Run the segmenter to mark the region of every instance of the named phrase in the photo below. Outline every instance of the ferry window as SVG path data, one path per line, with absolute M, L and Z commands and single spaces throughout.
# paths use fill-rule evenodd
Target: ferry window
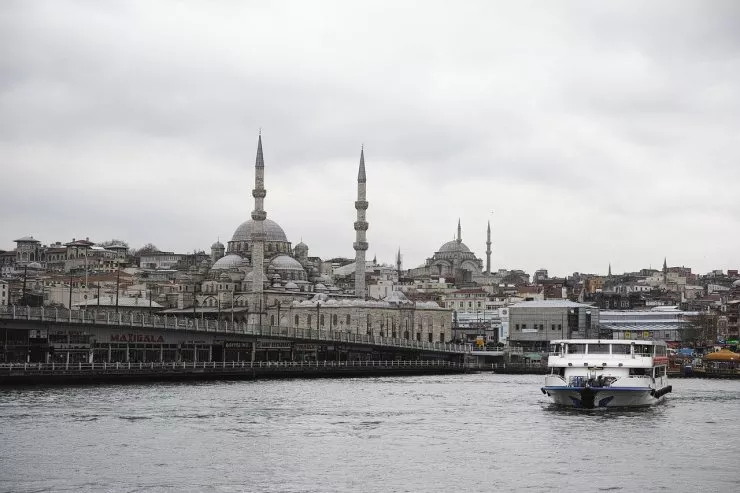
M 586 345 L 584 344 L 568 344 L 568 353 L 571 354 L 584 354 L 585 352 Z
M 635 350 L 636 354 L 643 356 L 652 356 L 653 352 L 652 351 L 652 346 L 650 345 L 637 345 Z
M 588 344 L 588 353 L 591 354 L 609 354 L 610 350 L 610 345 L 608 344 Z

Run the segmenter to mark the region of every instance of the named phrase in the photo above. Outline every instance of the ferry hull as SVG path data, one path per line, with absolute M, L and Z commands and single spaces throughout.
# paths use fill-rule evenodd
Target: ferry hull
M 543 393 L 549 396 L 555 404 L 568 407 L 588 409 L 599 408 L 632 407 L 647 407 L 660 403 L 665 399 L 665 395 L 673 390 L 670 386 L 657 390 L 650 388 L 567 387 L 546 387 L 542 388 Z

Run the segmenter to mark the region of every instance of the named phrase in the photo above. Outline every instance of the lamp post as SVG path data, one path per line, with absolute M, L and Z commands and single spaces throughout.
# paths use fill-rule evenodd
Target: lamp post
M 70 272 L 69 292 L 69 297 L 68 308 L 70 311 L 71 314 L 72 302 L 72 291 L 73 277 L 71 273 Z
M 120 266 L 119 266 L 117 271 L 116 292 L 115 310 L 116 316 L 118 313 L 119 305 L 120 275 Z

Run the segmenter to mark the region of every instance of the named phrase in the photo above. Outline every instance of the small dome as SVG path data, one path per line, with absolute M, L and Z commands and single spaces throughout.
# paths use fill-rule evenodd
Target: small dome
M 297 284 L 291 281 L 291 282 L 286 283 L 285 288 L 287 290 L 298 290 L 299 288 Z
M 320 291 L 325 290 L 327 289 L 325 285 L 320 283 L 318 283 L 317 285 L 316 283 L 315 289 L 316 291 Z
M 447 242 L 440 247 L 439 252 L 456 252 L 460 251 L 465 252 L 470 252 L 470 250 L 465 244 L 461 242 L 459 243 L 455 240 Z
M 211 249 L 224 249 L 224 245 L 219 241 L 218 241 L 213 244 L 212 243 Z
M 288 242 L 287 238 L 283 230 L 276 222 L 266 218 L 263 222 L 265 237 L 265 242 Z M 232 241 L 251 241 L 255 222 L 250 219 L 239 226 L 233 234 Z
M 38 270 L 42 270 L 43 268 L 41 264 L 37 262 L 32 262 L 28 264 L 27 263 L 27 268 L 30 269 Z
M 238 255 L 234 254 L 230 254 L 223 257 L 216 261 L 214 265 L 212 266 L 212 270 L 228 270 L 237 268 L 242 265 L 242 258 Z
M 385 299 L 383 300 L 390 303 L 401 304 L 408 304 L 412 303 L 406 296 L 403 292 L 396 290 L 391 292 Z
M 308 246 L 304 243 L 301 241 L 295 246 L 295 250 L 308 250 Z
M 732 284 L 733 287 L 740 287 L 740 279 L 735 281 Z
M 272 259 L 269 265 L 277 270 L 298 270 L 302 271 L 304 270 L 302 266 L 298 261 L 291 257 L 287 255 L 278 255 Z

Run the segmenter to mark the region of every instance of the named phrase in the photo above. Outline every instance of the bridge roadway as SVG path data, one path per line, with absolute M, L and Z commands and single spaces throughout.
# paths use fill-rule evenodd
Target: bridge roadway
M 472 351 L 472 345 L 421 341 L 362 334 L 355 334 L 350 332 L 278 326 L 263 326 L 237 322 L 193 319 L 174 316 L 126 313 L 113 313 L 109 311 L 52 309 L 21 307 L 12 305 L 0 307 L 0 320 L 6 327 L 34 329 L 39 327 L 39 321 L 47 328 L 52 326 L 101 327 L 124 330 L 141 329 L 183 332 L 190 333 L 238 336 L 246 336 L 251 339 L 258 338 L 265 338 L 303 343 L 344 343 L 358 346 L 403 349 L 464 356 Z

